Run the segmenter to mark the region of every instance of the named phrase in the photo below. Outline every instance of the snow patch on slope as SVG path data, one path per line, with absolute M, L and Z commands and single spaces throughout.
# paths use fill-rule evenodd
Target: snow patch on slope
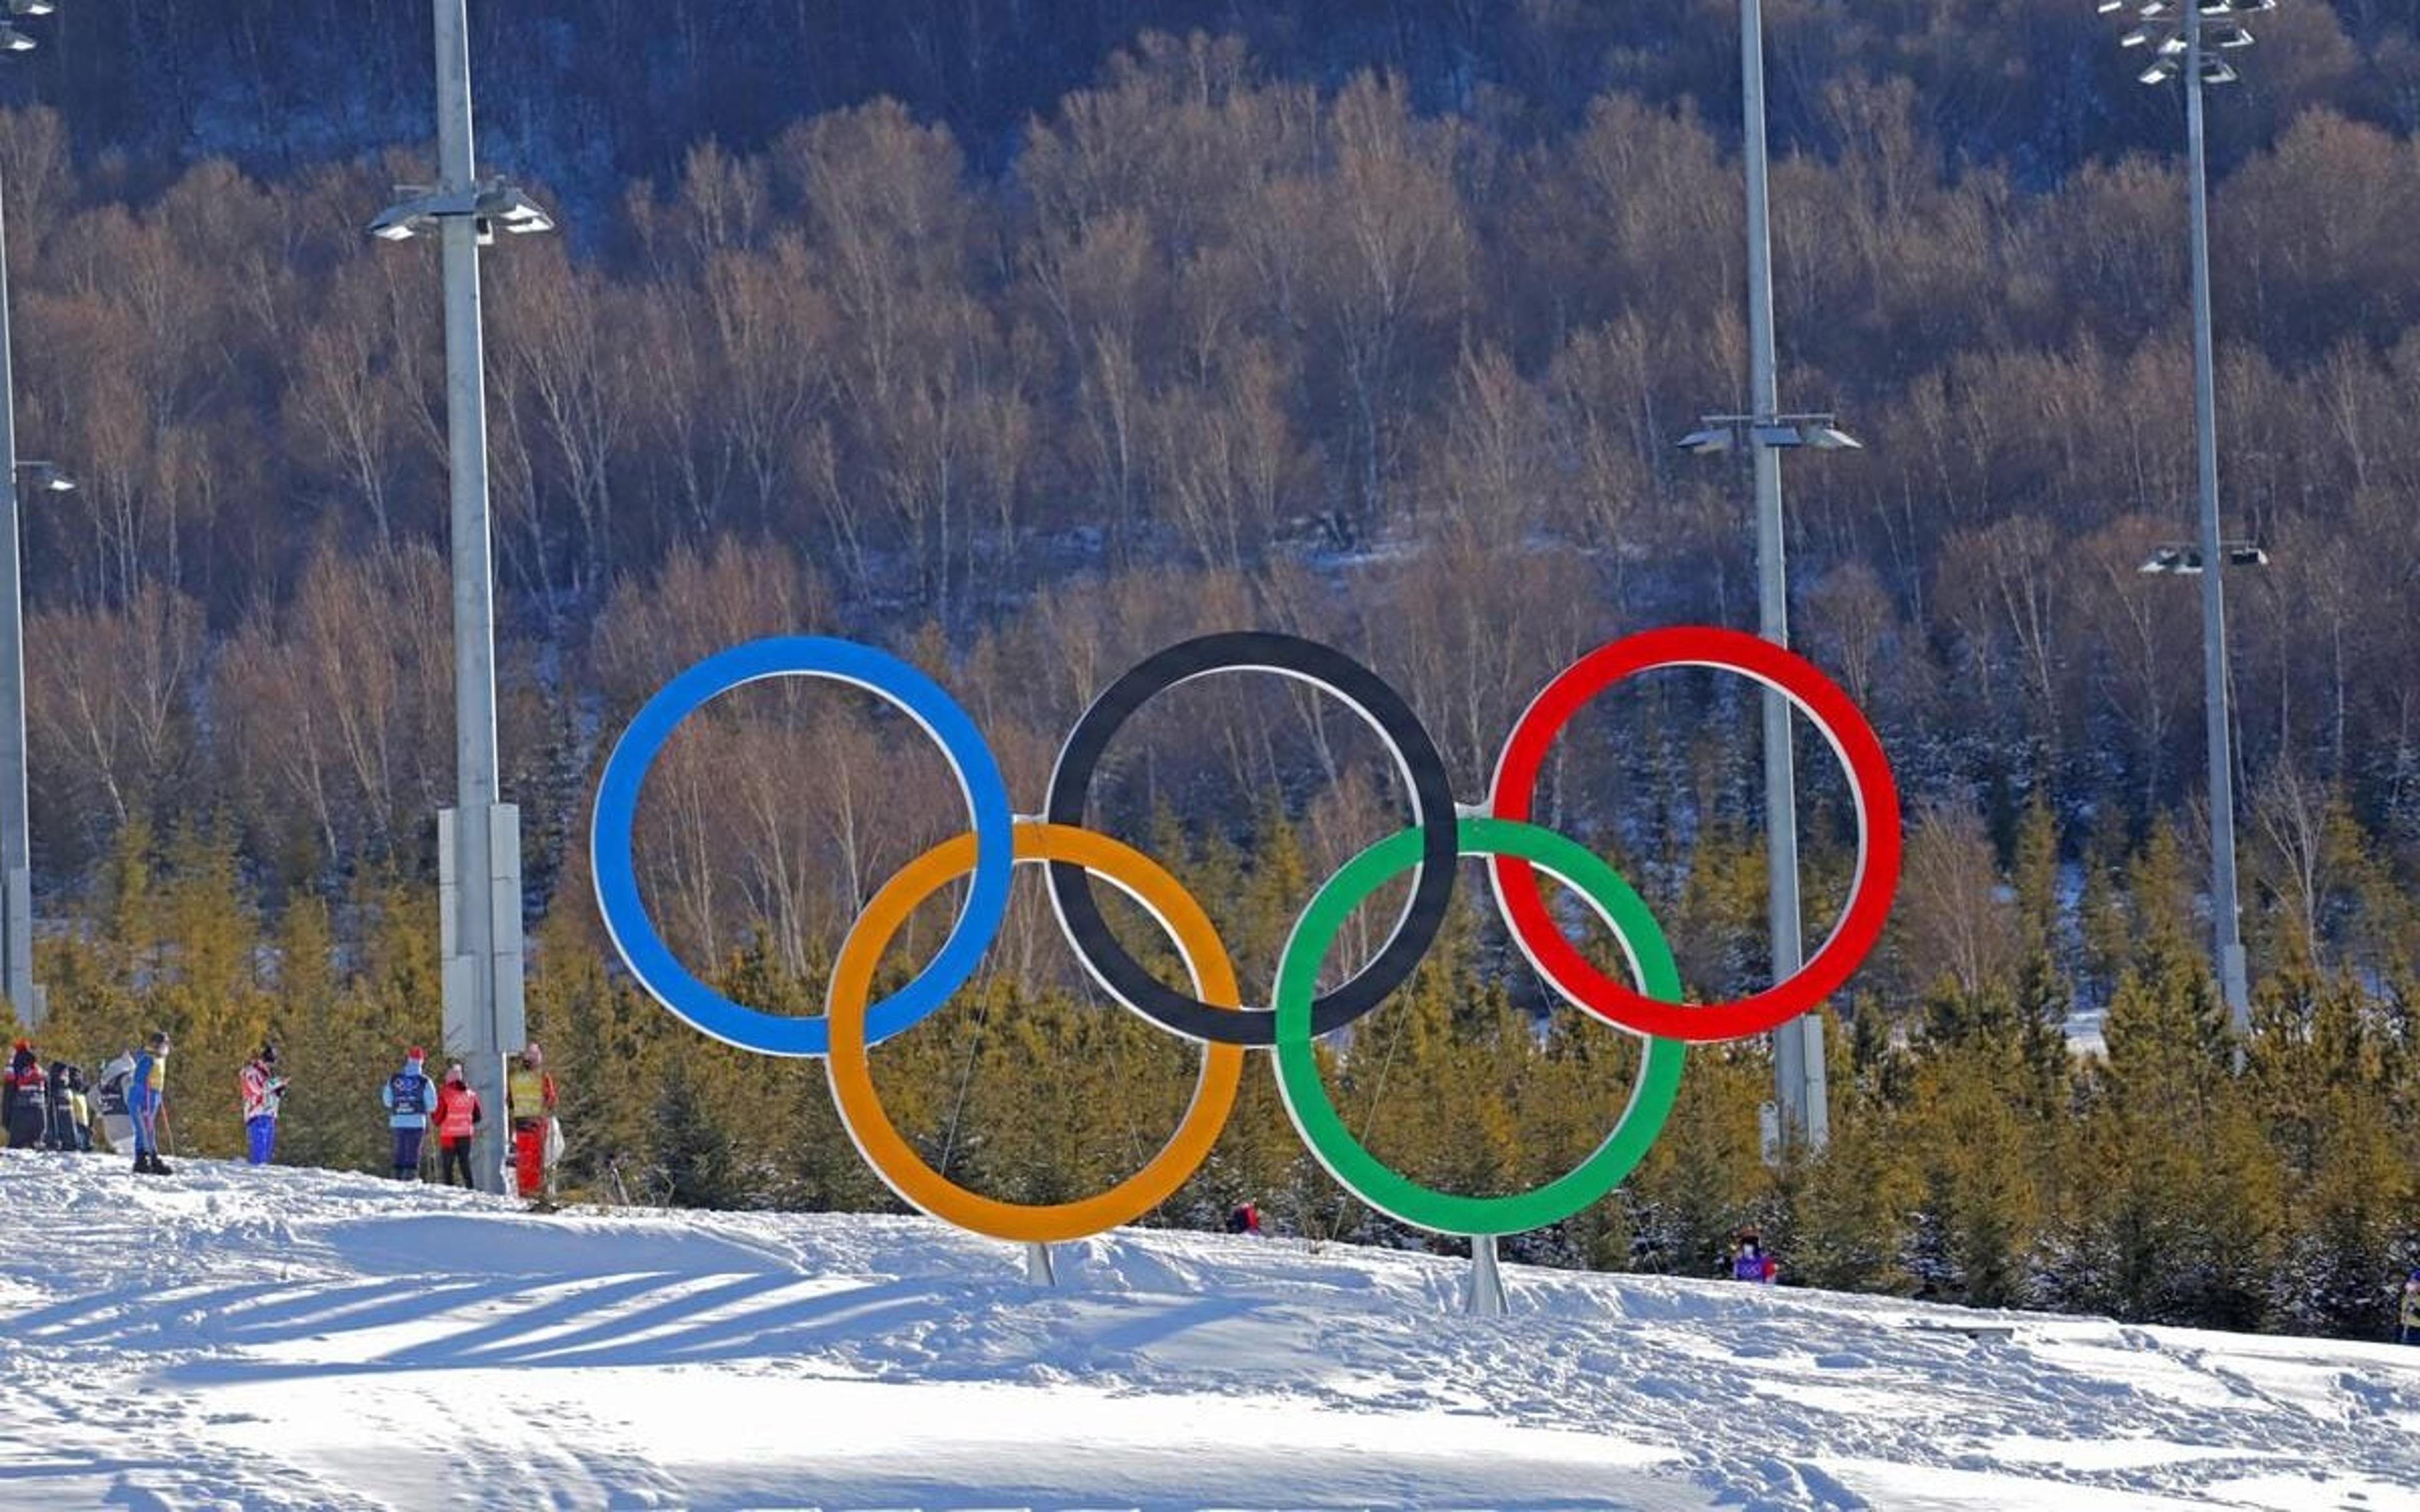
M 1507 1268 L 1516 1315 L 1499 1320 L 1457 1316 L 1462 1265 L 1421 1256 L 1137 1230 L 1066 1248 L 1058 1290 L 1028 1288 L 1015 1250 L 905 1217 L 583 1211 L 538 1219 L 497 1199 L 327 1173 L 184 1163 L 174 1179 L 137 1180 L 112 1159 L 0 1152 L 0 1201 L 11 1217 L 0 1290 L 12 1319 L 0 1359 L 0 1507 L 1194 1506 L 1746 1507 L 2420 1508 L 2420 1350 L 2125 1327 L 2102 1320 L 1981 1314 L 1798 1290 Z

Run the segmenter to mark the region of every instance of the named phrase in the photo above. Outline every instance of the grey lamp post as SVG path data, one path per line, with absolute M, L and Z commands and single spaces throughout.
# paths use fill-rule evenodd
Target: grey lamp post
M 1833 425 L 1831 416 L 1786 416 L 1779 413 L 1762 27 L 1762 0 L 1742 0 L 1742 52 L 1748 285 L 1751 414 L 1706 417 L 1704 428 L 1681 440 L 1682 449 L 1699 454 L 1722 453 L 1745 444 L 1752 455 L 1758 540 L 1760 634 L 1777 644 L 1789 644 L 1786 537 L 1779 464 L 1781 451 L 1805 445 L 1825 450 L 1856 448 L 1858 443 Z M 1777 691 L 1764 693 L 1762 739 L 1768 829 L 1769 922 L 1773 968 L 1776 981 L 1795 973 L 1803 963 L 1791 703 Z M 1828 1142 L 1828 1107 L 1822 1019 L 1812 1012 L 1775 1030 L 1777 1135 L 1820 1151 Z
M 500 229 L 511 235 L 550 231 L 554 222 L 524 193 L 507 182 L 478 179 L 474 160 L 466 0 L 434 0 L 440 183 L 412 189 L 367 227 L 380 239 L 399 241 L 433 233 L 441 240 L 445 329 L 458 771 L 458 805 L 440 815 L 441 917 L 445 1044 L 465 1058 L 472 1087 L 488 1111 L 473 1146 L 473 1178 L 485 1191 L 500 1188 L 504 1133 L 504 1057 L 525 1038 L 522 987 L 521 887 L 518 810 L 500 801 L 493 597 L 478 249 Z
M 2252 45 L 2243 16 L 2274 8 L 2275 0 L 2152 0 L 2133 8 L 2144 23 L 2121 38 L 2121 45 L 2149 49 L 2152 60 L 2137 77 L 2151 86 L 2183 78 L 2188 147 L 2199 530 L 2192 565 L 2165 570 L 2199 571 L 2203 619 L 2206 722 L 2212 841 L 2212 916 L 2215 959 L 2222 995 L 2239 1039 L 2250 1033 L 2248 974 L 2241 932 L 2223 571 L 2226 564 L 2255 565 L 2258 548 L 2239 549 L 2222 538 L 2218 487 L 2204 86 L 2233 83 L 2240 75 L 2218 53 Z M 2100 0 L 2099 11 L 2109 15 L 2129 8 L 2128 0 Z
M 1761 337 L 1752 337 L 1752 347 L 1765 354 L 1752 380 L 1759 413 L 1709 415 L 1676 445 L 1694 455 L 1721 455 L 1746 449 L 1752 455 L 1758 505 L 1761 634 L 1781 646 L 1789 642 L 1787 580 L 1779 468 L 1780 453 L 1801 449 L 1827 452 L 1862 449 L 1862 443 L 1838 427 L 1830 413 L 1785 414 L 1775 412 L 1769 255 L 1752 255 L 1751 290 L 1763 289 L 1750 303 L 1761 309 Z M 1768 894 L 1772 966 L 1776 981 L 1795 973 L 1803 963 L 1791 704 L 1786 697 L 1769 689 L 1763 695 L 1763 748 L 1768 834 Z M 1828 1144 L 1828 1096 L 1822 1018 L 1810 1012 L 1775 1030 L 1776 1128 L 1768 1131 L 1769 1142 L 1803 1141 L 1807 1149 L 1819 1151 Z M 1752 234 L 1752 254 L 1763 241 Z
M 8 316 L 5 222 L 0 220 L 0 634 L 7 638 L 0 647 L 0 990 L 27 1027 L 39 1027 L 47 1014 L 45 996 L 34 975 L 29 794 L 25 703 L 20 502 L 20 478 L 38 490 L 65 491 L 74 486 L 49 464 L 19 464 L 16 454 L 12 353 Z M 54 0 L 7 0 L 0 8 L 0 51 L 23 54 L 37 46 L 33 38 L 13 23 L 14 19 L 52 14 Z

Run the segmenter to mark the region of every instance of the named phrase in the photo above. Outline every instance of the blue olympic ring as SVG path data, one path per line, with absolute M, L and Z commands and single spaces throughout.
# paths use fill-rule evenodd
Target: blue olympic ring
M 1014 821 L 1006 785 L 990 748 L 966 712 L 934 681 L 903 660 L 869 647 L 831 638 L 784 637 L 752 641 L 706 658 L 667 685 L 641 709 L 614 748 L 601 779 L 592 838 L 592 861 L 599 907 L 613 942 L 642 985 L 661 1003 L 699 1030 L 737 1047 L 778 1056 L 822 1057 L 830 1039 L 825 1017 L 791 1017 L 762 1012 L 734 1002 L 691 974 L 661 941 L 640 895 L 633 857 L 636 809 L 643 782 L 667 739 L 682 721 L 718 696 L 752 682 L 781 676 L 814 676 L 846 683 L 883 698 L 915 719 L 948 757 L 966 800 L 977 842 L 972 884 L 960 916 L 940 950 L 909 983 L 870 1008 L 867 1017 L 868 1043 L 900 1033 L 937 1011 L 970 980 L 1004 923 L 1015 863 Z

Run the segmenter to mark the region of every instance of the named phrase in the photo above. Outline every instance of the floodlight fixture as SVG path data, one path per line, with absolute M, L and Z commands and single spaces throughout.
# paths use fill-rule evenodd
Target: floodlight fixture
M 21 461 L 16 466 L 16 471 L 24 486 L 34 491 L 62 494 L 76 491 L 78 484 L 54 463 L 46 461 Z
M 2178 77 L 2182 70 L 2177 64 L 2163 58 L 2138 74 L 2138 82 L 2149 85 L 2157 85 Z
M 2201 576 L 2205 569 L 2204 555 L 2199 546 L 2191 544 L 2172 544 L 2157 548 L 2137 570 L 2145 575 Z M 2255 540 L 2239 539 L 2222 543 L 2221 550 L 2226 565 L 2241 568 L 2257 568 L 2269 566 L 2271 559 L 2265 548 Z
M 32 37 L 13 25 L 0 21 L 0 51 L 11 53 L 22 53 L 33 51 L 38 44 Z
M 1723 455 L 1745 446 L 1773 450 L 1808 450 L 1831 452 L 1864 449 L 1861 442 L 1838 427 L 1831 413 L 1764 415 L 1725 414 L 1701 417 L 1701 427 L 1678 440 L 1676 448 L 1699 455 Z
M 2223 85 L 2238 82 L 2240 78 L 2239 72 L 2224 60 L 2216 58 L 2203 58 L 2200 68 L 2200 78 L 2205 85 Z
M 55 0 L 7 0 L 6 9 L 12 16 L 31 18 L 44 17 L 54 14 L 56 8 Z
M 503 179 L 490 179 L 467 192 L 442 192 L 424 186 L 396 186 L 401 198 L 373 221 L 366 229 L 370 237 L 396 242 L 434 232 L 443 219 L 469 218 L 474 223 L 481 244 L 490 243 L 497 228 L 512 235 L 536 234 L 555 230 L 555 221 L 520 188 Z

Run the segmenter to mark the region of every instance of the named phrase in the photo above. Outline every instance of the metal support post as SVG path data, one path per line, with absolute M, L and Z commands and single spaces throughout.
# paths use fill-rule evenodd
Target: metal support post
M 512 825 L 511 810 L 500 804 L 494 647 L 494 621 L 477 223 L 458 214 L 441 219 L 450 487 L 458 785 L 451 837 L 455 876 L 453 931 L 445 980 L 447 1041 L 464 1056 L 471 1084 L 488 1112 L 473 1148 L 473 1175 L 483 1190 L 500 1190 L 504 1137 L 504 1056 L 519 1039 L 518 1026 L 505 1024 L 497 986 L 507 969 L 518 1003 L 520 890 L 517 831 L 499 836 L 498 822 Z M 434 0 L 440 192 L 468 195 L 476 190 L 466 0 Z M 508 918 L 513 928 L 500 940 L 499 920 Z
M 1771 243 L 1761 0 L 1741 0 L 1750 316 L 1751 409 L 1758 424 L 1771 424 L 1778 412 L 1776 340 Z M 1773 974 L 1777 981 L 1796 973 L 1803 963 L 1791 703 L 1782 694 L 1769 689 L 1763 694 L 1763 749 L 1768 833 L 1769 918 Z M 1813 1012 L 1776 1029 L 1774 1041 L 1778 1109 L 1785 1141 L 1802 1141 L 1808 1150 L 1821 1150 L 1828 1142 L 1828 1110 L 1822 1018 Z M 1786 543 L 1779 452 L 1772 445 L 1753 444 L 1759 572 L 1760 634 L 1778 645 L 1789 644 Z
M 1508 1304 L 1499 1269 L 1496 1237 L 1491 1234 L 1471 1237 L 1471 1268 L 1466 1298 L 1466 1313 L 1475 1317 L 1502 1317 L 1508 1313 Z
M 2212 841 L 2212 918 L 2216 961 L 2222 995 L 2239 1041 L 2249 1037 L 2250 1020 L 2246 959 L 2242 940 L 2236 855 L 2229 685 L 2225 628 L 2223 572 L 2226 561 L 2220 528 L 2203 73 L 2205 24 L 2198 3 L 2184 6 L 2187 55 L 2184 72 L 2191 180 L 2191 225 L 2199 524 L 2210 806 Z

